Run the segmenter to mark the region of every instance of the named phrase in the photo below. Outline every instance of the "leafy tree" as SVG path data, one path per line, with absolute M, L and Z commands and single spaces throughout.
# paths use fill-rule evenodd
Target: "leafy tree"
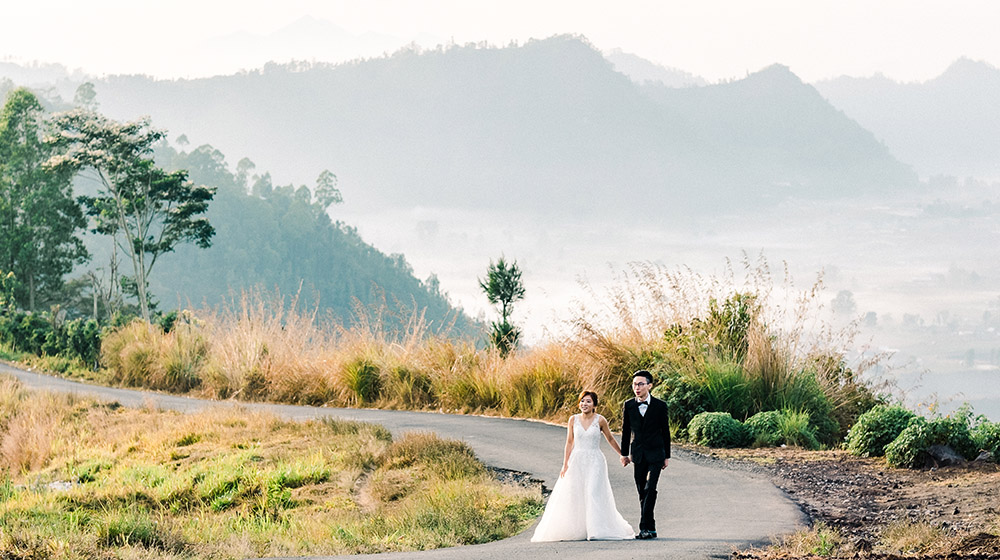
M 244 157 L 237 163 L 236 170 L 235 180 L 238 186 L 244 190 L 248 190 L 248 184 L 251 174 L 255 169 L 255 164 L 248 158 Z
M 74 97 L 74 105 L 81 108 L 89 110 L 96 110 L 99 104 L 96 99 L 97 96 L 94 84 L 90 82 L 85 82 L 77 87 Z
M 266 198 L 271 194 L 274 189 L 273 188 L 271 176 L 269 172 L 265 172 L 262 176 L 256 176 L 250 193 L 260 198 Z
M 324 209 L 328 209 L 330 205 L 342 203 L 343 199 L 341 192 L 337 188 L 337 178 L 334 174 L 327 170 L 323 170 L 318 177 L 316 183 L 315 195 L 317 200 Z
M 852 292 L 848 290 L 841 290 L 831 302 L 832 310 L 836 313 L 844 315 L 849 315 L 855 313 L 857 306 Z
M 122 285 L 129 287 L 137 298 L 142 316 L 148 323 L 151 319 L 148 289 L 149 278 L 158 257 L 173 250 L 178 244 L 190 242 L 202 248 L 210 247 L 214 229 L 203 215 L 215 193 L 215 188 L 194 185 L 183 170 L 168 173 L 155 165 L 151 156 L 155 144 L 164 138 L 165 132 L 151 128 L 148 118 L 133 122 L 118 123 L 92 111 L 76 110 L 56 115 L 51 143 L 64 151 L 49 160 L 49 168 L 56 170 L 66 170 L 76 173 L 89 172 L 98 182 L 98 195 L 80 197 L 95 223 L 95 232 L 111 236 L 114 242 L 131 261 L 133 277 L 122 277 Z
M 515 261 L 508 265 L 502 256 L 496 263 L 491 262 L 488 268 L 486 280 L 480 279 L 479 284 L 491 304 L 499 306 L 500 320 L 493 322 L 490 337 L 492 344 L 505 356 L 515 349 L 520 337 L 520 330 L 508 321 L 513 310 L 513 303 L 524 298 L 525 292 L 521 278 L 521 272 Z
M 0 233 L 0 269 L 14 273 L 19 280 L 14 299 L 22 306 L 34 312 L 40 300 L 50 298 L 61 289 L 63 276 L 71 271 L 73 265 L 86 259 L 87 253 L 76 233 L 87 225 L 79 205 L 72 198 L 71 174 L 61 170 L 50 170 L 43 167 L 54 151 L 43 141 L 44 111 L 37 97 L 27 89 L 21 88 L 10 92 L 0 114 Z

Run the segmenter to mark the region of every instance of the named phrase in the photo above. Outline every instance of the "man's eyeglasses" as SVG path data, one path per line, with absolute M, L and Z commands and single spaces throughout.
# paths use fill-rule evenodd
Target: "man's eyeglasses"
M 641 387 L 649 384 L 646 382 L 635 382 L 631 385 L 634 387 Z

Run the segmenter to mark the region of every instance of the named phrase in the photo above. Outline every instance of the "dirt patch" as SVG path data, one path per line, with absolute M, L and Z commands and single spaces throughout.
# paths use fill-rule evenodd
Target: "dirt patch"
M 849 539 L 852 549 L 861 558 L 1000 558 L 1000 464 L 975 460 L 965 465 L 919 470 L 889 468 L 882 459 L 860 458 L 843 451 L 827 451 L 815 452 L 789 448 L 736 450 L 714 450 L 702 448 L 688 448 L 692 451 L 765 473 L 800 506 L 813 522 L 821 522 L 837 529 Z M 943 539 L 948 541 L 947 550 L 911 556 L 882 555 L 871 552 L 887 527 L 902 522 L 926 523 L 942 530 Z M 742 555 L 736 554 L 733 558 L 762 558 L 766 556 Z

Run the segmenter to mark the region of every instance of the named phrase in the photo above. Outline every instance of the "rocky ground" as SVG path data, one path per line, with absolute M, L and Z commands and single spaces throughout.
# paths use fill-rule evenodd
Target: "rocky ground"
M 948 558 L 1000 558 L 1000 464 L 978 460 L 963 465 L 915 470 L 889 468 L 881 459 L 858 458 L 843 451 L 814 452 L 788 448 L 772 449 L 721 450 L 691 449 L 708 457 L 766 473 L 807 513 L 814 523 L 820 522 L 836 530 L 843 538 L 842 557 L 943 559 Z M 934 533 L 936 543 L 917 553 L 885 552 L 888 531 L 894 528 L 923 526 Z M 793 555 L 787 550 L 755 550 L 735 553 L 733 558 L 783 558 L 811 556 Z

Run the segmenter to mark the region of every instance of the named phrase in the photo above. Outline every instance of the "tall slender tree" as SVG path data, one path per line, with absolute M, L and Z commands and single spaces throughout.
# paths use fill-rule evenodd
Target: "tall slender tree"
M 151 319 L 148 290 L 149 278 L 158 257 L 173 250 L 178 243 L 190 242 L 202 248 L 210 247 L 214 230 L 204 215 L 216 189 L 192 184 L 183 170 L 167 173 L 155 165 L 151 156 L 155 144 L 164 138 L 165 132 L 152 128 L 147 118 L 133 122 L 119 123 L 94 112 L 79 109 L 58 115 L 54 119 L 54 131 L 49 143 L 59 148 L 61 152 L 49 159 L 48 167 L 53 170 L 85 174 L 98 182 L 98 195 L 81 197 L 89 215 L 94 219 L 95 231 L 110 236 L 114 242 L 131 261 L 133 276 L 122 278 L 123 285 L 127 285 L 137 298 L 142 316 L 148 323 Z
M 507 264 L 502 256 L 495 263 L 491 261 L 487 271 L 487 278 L 479 280 L 480 287 L 487 296 L 489 302 L 495 306 L 499 306 L 500 320 L 492 322 L 491 327 L 490 341 L 499 350 L 502 355 L 506 356 L 517 347 L 521 333 L 520 329 L 509 322 L 509 318 L 513 311 L 513 303 L 524 298 L 525 291 L 521 277 L 521 271 L 517 265 L 516 261 Z
M 37 97 L 27 89 L 19 88 L 10 92 L 0 113 L 0 270 L 13 272 L 18 280 L 15 299 L 21 307 L 34 311 L 40 302 L 54 296 L 62 286 L 64 276 L 72 270 L 73 265 L 87 259 L 87 252 L 77 234 L 87 225 L 79 204 L 72 197 L 71 172 L 43 167 L 54 151 L 43 140 L 42 135 L 45 124 L 45 113 Z

